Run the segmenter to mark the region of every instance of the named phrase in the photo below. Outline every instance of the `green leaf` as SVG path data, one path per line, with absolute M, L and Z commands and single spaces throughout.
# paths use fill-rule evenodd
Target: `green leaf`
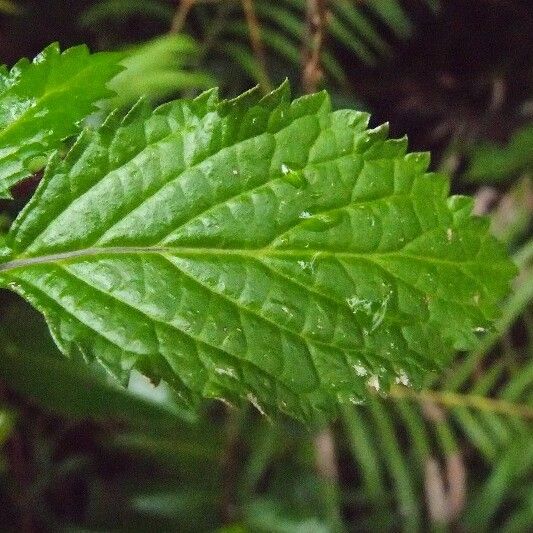
M 205 89 L 213 86 L 215 82 L 213 77 L 202 71 L 189 68 L 194 62 L 198 55 L 198 46 L 193 39 L 185 35 L 166 35 L 132 48 L 121 64 L 126 68 L 109 83 L 109 87 L 118 95 L 109 101 L 112 108 L 134 104 L 141 96 L 148 97 L 153 101 L 160 101 L 185 89 Z
M 12 390 L 32 400 L 45 409 L 55 413 L 79 419 L 106 419 L 113 418 L 155 431 L 171 428 L 177 429 L 185 423 L 181 411 L 172 410 L 170 406 L 149 398 L 145 398 L 140 394 L 129 392 L 105 382 L 86 368 L 74 362 L 50 357 L 38 357 L 22 353 L 15 354 L 3 353 L 0 359 L 0 378 L 6 382 Z
M 152 433 L 169 430 L 173 431 L 192 417 L 173 402 L 174 391 L 161 382 L 157 388 L 137 373 L 133 375 L 127 391 L 113 378 L 102 373 L 102 367 L 89 368 L 83 361 L 65 360 L 58 351 L 43 325 L 42 317 L 33 310 L 22 305 L 18 298 L 15 302 L 3 301 L 0 325 L 0 384 L 44 409 L 53 413 L 78 419 L 118 419 L 136 427 L 149 428 Z
M 511 179 L 523 173 L 531 173 L 533 169 L 533 152 L 531 148 L 533 144 L 533 126 L 527 125 L 516 132 L 511 138 L 506 146 L 500 147 L 496 145 L 484 142 L 475 147 L 472 152 L 470 166 L 465 175 L 471 180 L 478 182 L 492 182 L 496 183 Z
M 91 113 L 96 102 L 113 94 L 106 86 L 107 82 L 123 68 L 117 65 L 123 55 L 115 53 L 99 53 L 91 55 L 85 46 L 77 46 L 61 53 L 57 44 L 53 44 L 48 47 L 31 62 L 26 59 L 21 60 L 8 72 L 5 67 L 0 68 L 0 198 L 10 198 L 9 190 L 13 185 L 44 166 L 51 151 L 58 148 L 63 139 L 75 133 L 78 127 L 77 123 Z
M 387 388 L 394 380 L 418 385 L 427 372 L 447 363 L 454 349 L 473 347 L 482 331 L 489 329 L 515 269 L 498 243 L 488 233 L 486 220 L 470 217 L 471 199 L 448 196 L 448 182 L 443 176 L 425 173 L 430 159 L 426 154 L 406 154 L 406 140 L 386 140 L 387 126 L 367 130 L 368 115 L 350 110 L 332 111 L 326 92 L 290 100 L 287 84 L 263 99 L 255 89 L 232 101 L 219 101 L 215 90 L 192 100 L 177 100 L 152 112 L 141 102 L 123 119 L 115 114 L 97 131 L 85 131 L 65 159 L 53 158 L 35 195 L 11 228 L 0 271 L 0 283 L 22 295 L 43 313 L 61 350 L 68 356 L 79 352 L 125 380 L 133 367 L 176 386 L 185 401 L 194 403 L 200 396 L 250 400 L 261 409 L 311 420 L 321 411 L 332 413 L 340 402 L 356 402 L 367 397 L 368 388 Z

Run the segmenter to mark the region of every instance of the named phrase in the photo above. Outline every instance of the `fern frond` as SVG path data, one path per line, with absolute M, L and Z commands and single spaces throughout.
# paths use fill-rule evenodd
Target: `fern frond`
M 491 349 L 499 337 L 488 335 L 480 349 L 467 355 L 455 368 L 451 375 L 420 393 L 399 384 L 392 389 L 388 398 L 376 396 L 369 406 L 344 407 L 343 416 L 343 429 L 358 476 L 361 493 L 367 497 L 372 520 L 383 513 L 385 504 L 393 522 L 388 526 L 411 531 L 420 530 L 423 516 L 438 525 L 457 522 L 467 530 L 494 528 L 497 521 L 503 516 L 502 531 L 521 531 L 531 518 L 531 488 L 529 482 L 533 473 L 533 361 L 523 360 L 517 352 L 511 357 L 493 358 Z M 530 277 L 526 275 L 506 304 L 499 326 L 500 331 L 507 329 L 525 312 L 532 295 Z M 461 458 L 467 456 L 469 465 L 476 464 L 476 470 L 468 471 Z M 454 482 L 458 483 L 454 490 L 446 491 Z M 467 479 L 462 487 L 461 476 Z
M 126 68 L 113 79 L 109 85 L 118 95 L 109 102 L 111 108 L 131 105 L 141 97 L 145 97 L 155 102 L 161 101 L 189 89 L 206 89 L 216 84 L 213 77 L 205 72 L 191 67 L 195 61 L 199 51 L 198 46 L 190 36 L 177 34 L 160 37 L 131 49 L 127 57 L 122 63 Z
M 398 0 L 386 0 L 382 2 L 355 2 L 348 0 L 334 0 L 328 3 L 330 12 L 327 41 L 322 53 L 322 67 L 330 85 L 342 87 L 346 77 L 346 65 L 342 64 L 342 55 L 348 52 L 363 64 L 373 65 L 391 56 L 393 49 L 392 40 L 408 38 L 413 30 L 413 24 L 409 13 Z M 275 3 L 268 0 L 255 0 L 253 6 L 258 19 L 261 39 L 268 57 L 268 65 L 272 71 L 282 61 L 280 70 L 284 75 L 291 70 L 297 78 L 301 61 L 301 51 L 306 34 L 305 12 L 306 0 L 281 0 Z M 260 83 L 258 67 L 252 67 L 255 60 L 250 42 L 250 30 L 247 25 L 239 2 L 235 1 L 213 6 L 198 4 L 191 11 L 191 17 L 200 19 L 205 38 L 197 37 L 205 42 L 205 55 L 235 62 L 239 65 L 246 78 L 252 77 L 255 82 Z M 436 1 L 424 0 L 428 10 L 434 11 Z M 225 83 L 230 85 L 235 82 L 233 77 Z M 190 30 L 194 32 L 195 25 L 191 25 Z M 222 85 L 226 79 L 223 74 Z
M 80 21 L 81 25 L 86 28 L 98 27 L 107 22 L 112 21 L 122 22 L 130 17 L 142 16 L 165 22 L 172 16 L 173 10 L 172 6 L 156 0 L 144 1 L 146 0 L 103 0 L 92 5 L 83 12 Z

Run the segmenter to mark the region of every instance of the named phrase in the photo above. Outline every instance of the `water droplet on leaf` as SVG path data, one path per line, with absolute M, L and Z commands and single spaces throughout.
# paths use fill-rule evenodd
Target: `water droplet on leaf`
M 343 217 L 343 213 L 340 211 L 334 211 L 329 213 L 324 213 L 311 217 L 306 223 L 304 227 L 307 230 L 317 232 L 325 231 L 337 225 L 342 221 Z
M 288 183 L 295 187 L 302 187 L 305 183 L 305 179 L 303 175 L 303 171 L 287 164 L 283 163 L 280 168 L 281 174 L 281 178 Z
M 483 327 L 479 326 L 474 328 L 473 327 L 473 331 L 476 336 L 481 337 L 487 333 L 487 329 Z
M 381 390 L 380 389 L 380 386 L 379 379 L 377 375 L 373 375 L 368 379 L 367 384 L 368 386 L 375 389 L 377 391 Z
M 358 376 L 363 377 L 367 375 L 368 373 L 367 369 L 360 363 L 356 363 L 352 365 L 352 367 Z
M 404 370 L 400 370 L 400 371 L 396 378 L 395 379 L 396 384 L 401 384 L 405 386 L 410 386 L 410 381 L 409 377 L 405 371 Z

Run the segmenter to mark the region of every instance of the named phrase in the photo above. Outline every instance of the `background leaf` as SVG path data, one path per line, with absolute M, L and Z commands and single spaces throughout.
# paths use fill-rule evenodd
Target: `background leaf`
M 529 125 L 517 131 L 508 142 L 507 146 L 501 147 L 495 144 L 481 143 L 473 148 L 470 162 L 470 166 L 465 175 L 472 181 L 496 182 L 504 180 L 509 180 L 521 174 L 531 174 L 533 167 L 533 157 L 531 148 L 533 145 L 533 126 Z
M 20 60 L 9 72 L 4 67 L 0 72 L 0 198 L 10 198 L 9 189 L 16 183 L 45 166 L 49 153 L 61 146 L 61 141 L 78 130 L 78 123 L 94 110 L 96 102 L 112 94 L 106 87 L 107 82 L 122 69 L 118 64 L 121 56 L 115 53 L 99 53 L 91 55 L 85 46 L 74 47 L 61 53 L 57 44 L 52 44 L 30 63 L 27 59 Z
M 141 97 L 146 97 L 155 102 L 160 102 L 184 90 L 199 89 L 206 89 L 213 86 L 216 82 L 212 76 L 191 67 L 198 57 L 199 49 L 193 39 L 185 35 L 167 35 L 135 47 L 127 51 L 127 57 L 120 63 L 126 68 L 112 79 L 108 86 L 118 95 L 107 102 L 107 106 L 111 109 L 118 107 L 132 105 Z

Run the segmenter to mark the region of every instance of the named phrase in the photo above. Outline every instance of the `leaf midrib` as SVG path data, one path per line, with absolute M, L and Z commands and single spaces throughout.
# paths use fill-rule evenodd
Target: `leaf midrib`
M 155 246 L 123 246 L 121 247 L 105 247 L 80 249 L 40 256 L 24 257 L 23 255 L 0 264 L 0 272 L 15 270 L 39 264 L 51 264 L 85 257 L 89 258 L 110 255 L 122 255 L 149 254 L 181 256 L 230 256 L 258 258 L 271 257 L 284 257 L 298 259 L 303 257 L 318 258 L 330 257 L 348 259 L 360 259 L 379 263 L 379 258 L 400 258 L 436 264 L 443 264 L 456 267 L 463 267 L 469 265 L 477 265 L 477 261 L 473 260 L 465 261 L 456 261 L 452 260 L 406 253 L 402 251 L 378 252 L 368 252 L 362 253 L 312 249 L 308 248 L 296 249 L 282 249 L 270 247 L 258 248 L 217 248 L 195 247 Z M 506 270 L 493 265 L 492 269 Z

